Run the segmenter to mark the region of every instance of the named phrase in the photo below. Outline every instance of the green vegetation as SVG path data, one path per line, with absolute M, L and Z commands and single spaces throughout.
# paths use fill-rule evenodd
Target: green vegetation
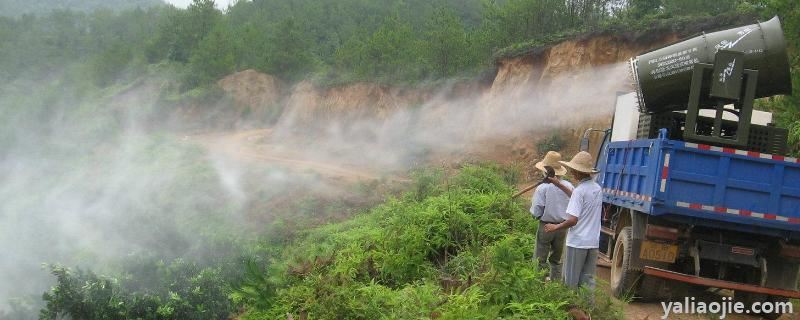
M 553 134 L 553 135 L 541 140 L 537 143 L 536 148 L 538 153 L 543 155 L 552 150 L 563 150 L 563 149 L 567 142 L 561 135 L 557 134 Z
M 71 270 L 58 266 L 50 267 L 57 284 L 43 296 L 48 305 L 40 312 L 44 319 L 56 319 L 62 316 L 91 319 L 112 318 L 164 319 L 222 319 L 244 306 L 243 319 L 277 319 L 290 314 L 317 319 L 402 319 L 436 317 L 447 319 L 528 319 L 532 318 L 567 319 L 567 305 L 577 305 L 590 311 L 594 319 L 619 319 L 621 309 L 600 291 L 593 305 L 585 297 L 554 282 L 544 282 L 544 274 L 531 259 L 536 225 L 520 202 L 511 202 L 512 184 L 504 179 L 502 170 L 489 166 L 467 165 L 452 177 L 437 171 L 424 171 L 417 174 L 414 190 L 344 222 L 330 224 L 306 230 L 282 246 L 254 246 L 249 253 L 263 258 L 259 262 L 233 254 L 217 263 L 216 267 L 204 267 L 180 260 L 169 263 L 147 260 L 124 263 L 123 278 L 102 277 L 88 271 Z
M 521 203 L 511 201 L 512 185 L 503 179 L 498 170 L 490 167 L 469 165 L 461 169 L 458 175 L 442 181 L 439 173 L 431 172 L 418 176 L 417 184 L 425 185 L 432 179 L 441 179 L 434 185 L 390 201 L 349 221 L 313 229 L 297 240 L 282 256 L 289 262 L 288 269 L 275 269 L 278 290 L 255 292 L 243 300 L 249 304 L 259 301 L 273 301 L 266 311 L 251 310 L 243 319 L 274 319 L 287 314 L 301 315 L 321 319 L 408 319 L 434 317 L 445 319 L 495 319 L 499 317 L 518 319 L 537 318 L 566 319 L 568 304 L 580 305 L 593 313 L 594 319 L 615 319 L 620 317 L 619 310 L 606 298 L 599 298 L 593 308 L 576 293 L 557 284 L 544 281 L 544 275 L 532 260 L 535 224 Z
M 156 123 L 163 110 L 155 107 L 165 98 L 136 91 L 141 83 L 112 86 L 102 90 L 87 90 L 80 81 L 55 76 L 37 81 L 22 78 L 0 87 L 0 146 L 5 151 L 0 158 L 3 181 L 0 191 L 0 241 L 7 263 L 0 264 L 0 319 L 35 319 L 37 314 L 46 319 L 119 319 L 227 319 L 239 307 L 228 298 L 243 277 L 246 263 L 264 268 L 272 251 L 277 251 L 299 231 L 324 222 L 337 221 L 374 202 L 376 186 L 350 192 L 358 201 L 325 198 L 302 190 L 320 182 L 313 176 L 295 173 L 288 182 L 283 169 L 257 167 L 237 178 L 238 190 L 220 181 L 242 169 L 217 163 L 205 149 L 162 129 L 143 130 L 140 126 Z M 263 208 L 268 203 L 291 197 L 291 202 Z M 119 98 L 133 89 L 133 101 Z M 59 263 L 42 270 L 41 263 Z
M 194 264 L 177 260 L 169 265 L 159 262 L 137 265 L 138 271 L 143 271 L 130 278 L 120 280 L 99 276 L 90 271 L 72 270 L 59 266 L 52 266 L 51 271 L 57 280 L 53 289 L 43 295 L 47 307 L 40 312 L 40 319 L 62 319 L 65 314 L 74 319 L 225 319 L 234 311 L 227 301 L 228 286 L 220 268 L 201 268 Z M 150 285 L 143 290 L 143 285 Z
M 769 12 L 763 16 L 767 16 L 771 13 L 778 14 L 781 18 L 788 47 L 792 78 L 792 82 L 794 90 L 792 95 L 767 99 L 761 103 L 761 107 L 773 112 L 775 121 L 779 126 L 789 129 L 789 145 L 794 156 L 800 156 L 800 89 L 800 45 L 800 3 L 793 1 L 774 0 L 765 2 Z
M 27 14 L 47 14 L 52 11 L 61 10 L 83 11 L 87 12 L 102 9 L 123 10 L 137 8 L 143 8 L 166 5 L 163 1 L 159 0 L 38 0 L 34 1 L 26 0 L 0 0 L 0 16 L 19 16 Z
M 276 0 L 240 1 L 223 12 L 215 8 L 213 0 L 196 0 L 186 9 L 158 6 L 119 12 L 104 10 L 91 12 L 57 11 L 37 17 L 0 18 L 0 51 L 5 55 L 0 61 L 0 79 L 14 79 L 24 72 L 50 72 L 75 65 L 84 71 L 96 86 L 104 87 L 140 75 L 148 65 L 170 65 L 180 74 L 184 90 L 207 85 L 232 72 L 252 68 L 291 81 L 312 77 L 322 83 L 373 81 L 409 83 L 475 74 L 491 66 L 496 53 L 503 55 L 513 54 L 587 32 L 615 32 L 638 31 L 654 24 L 681 25 L 687 22 L 686 17 L 707 17 L 712 15 L 741 13 L 769 15 L 775 13 L 790 14 L 781 8 L 794 5 L 789 0 L 741 0 L 702 1 L 698 0 L 633 0 L 620 2 L 608 0 L 573 1 L 515 0 L 362 1 L 358 0 L 325 1 L 309 0 L 283 1 Z
M 543 280 L 543 273 L 530 261 L 536 227 L 522 204 L 508 199 L 519 171 L 488 166 L 465 166 L 456 176 L 435 170 L 414 172 L 414 182 L 407 192 L 369 210 L 360 210 L 364 203 L 333 202 L 313 197 L 298 197 L 283 208 L 261 208 L 258 201 L 283 197 L 261 179 L 270 173 L 253 172 L 245 201 L 223 187 L 208 154 L 163 132 L 138 132 L 130 123 L 156 126 L 176 99 L 214 100 L 220 98 L 212 83 L 231 72 L 253 68 L 291 82 L 309 78 L 324 84 L 358 81 L 409 83 L 471 75 L 491 66 L 495 57 L 518 54 L 587 32 L 634 32 L 652 27 L 678 25 L 713 15 L 723 20 L 745 14 L 766 18 L 780 14 L 789 44 L 794 85 L 800 85 L 800 4 L 793 0 L 595 0 L 573 1 L 527 0 L 346 0 L 240 1 L 224 12 L 215 8 L 212 0 L 197 0 L 185 10 L 163 5 L 120 11 L 75 7 L 76 11 L 29 9 L 47 14 L 0 18 L 0 143 L 3 178 L 16 184 L 0 189 L 3 198 L 1 218 L 13 221 L 32 221 L 17 243 L 48 243 L 41 251 L 49 254 L 66 233 L 78 248 L 87 241 L 119 251 L 105 254 L 126 259 L 110 261 L 91 249 L 46 256 L 63 265 L 48 265 L 50 289 L 34 300 L 18 300 L 1 318 L 25 318 L 33 310 L 43 318 L 226 319 L 232 315 L 248 319 L 285 318 L 287 313 L 299 319 L 382 318 L 507 319 L 566 318 L 566 306 L 573 303 L 591 312 L 594 319 L 617 319 L 621 311 L 601 293 L 592 306 L 579 294 Z M 790 96 L 761 101 L 760 107 L 774 111 L 779 125 L 789 128 L 794 154 L 800 153 L 800 92 Z M 152 101 L 135 101 L 136 108 L 113 108 L 107 97 L 124 95 L 127 89 L 153 86 Z M 564 143 L 554 137 L 536 147 L 542 151 Z M 11 224 L 0 224 L 0 241 L 14 233 Z M 43 261 L 20 261 L 33 270 Z M 232 222 L 231 216 L 245 221 L 250 230 Z M 364 193 L 376 191 L 369 185 L 360 187 Z M 28 274 L 12 274 L 26 283 Z M 316 183 L 301 180 L 300 187 Z M 268 214 L 266 221 L 251 221 Z

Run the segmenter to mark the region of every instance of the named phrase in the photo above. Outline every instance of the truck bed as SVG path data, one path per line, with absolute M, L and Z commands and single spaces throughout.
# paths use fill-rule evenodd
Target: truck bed
M 598 167 L 601 172 L 597 179 L 603 188 L 604 202 L 685 223 L 759 234 L 769 234 L 786 238 L 800 238 L 800 159 L 752 152 L 665 139 L 662 134 L 659 139 L 649 139 L 609 142 L 598 159 Z

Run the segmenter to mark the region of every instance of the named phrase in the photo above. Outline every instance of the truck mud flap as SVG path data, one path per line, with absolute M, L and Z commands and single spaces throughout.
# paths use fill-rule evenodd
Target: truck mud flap
M 796 299 L 800 299 L 800 291 L 794 290 L 776 289 L 747 284 L 707 278 L 684 274 L 662 269 L 650 267 L 644 267 L 643 273 L 647 275 L 688 283 L 703 286 L 749 292 Z

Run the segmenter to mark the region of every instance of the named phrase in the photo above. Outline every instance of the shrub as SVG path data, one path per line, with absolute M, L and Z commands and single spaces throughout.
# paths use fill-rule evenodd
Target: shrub
M 287 249 L 282 260 L 287 261 L 283 275 L 273 272 L 274 303 L 268 308 L 251 300 L 243 319 L 274 319 L 291 314 L 298 318 L 329 319 L 413 319 L 426 318 L 457 319 L 536 318 L 565 319 L 567 315 L 566 305 L 580 304 L 601 318 L 615 312 L 618 308 L 608 300 L 591 307 L 584 297 L 557 283 L 544 281 L 544 274 L 532 260 L 535 225 L 522 204 L 510 199 L 511 186 L 503 179 L 503 170 L 491 165 L 470 165 L 463 167 L 457 175 L 443 179 L 427 174 L 418 174 L 416 184 L 408 195 L 387 202 L 349 221 L 323 226 L 310 231 Z
M 549 151 L 556 151 L 561 150 L 566 146 L 566 142 L 560 135 L 554 134 L 547 138 L 539 141 L 537 144 L 537 152 L 542 155 L 546 154 Z
M 134 278 L 137 282 L 150 280 L 155 283 L 147 290 L 136 290 L 141 284 L 128 283 L 128 279 L 119 279 L 101 276 L 89 271 L 79 269 L 73 270 L 60 266 L 50 266 L 51 273 L 56 277 L 56 285 L 42 296 L 47 306 L 39 312 L 42 319 L 60 319 L 67 317 L 74 319 L 227 319 L 233 310 L 228 295 L 227 279 L 222 278 L 220 268 L 202 268 L 195 264 L 177 260 L 169 264 L 158 263 L 147 270 L 156 270 L 151 279 L 140 274 Z

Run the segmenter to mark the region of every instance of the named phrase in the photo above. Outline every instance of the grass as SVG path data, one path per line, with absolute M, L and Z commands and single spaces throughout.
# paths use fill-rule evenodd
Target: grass
M 449 319 L 568 319 L 567 305 L 578 305 L 591 313 L 594 319 L 616 319 L 622 316 L 620 307 L 599 290 L 594 305 L 587 298 L 554 282 L 544 282 L 544 273 L 532 260 L 536 224 L 526 211 L 526 204 L 508 200 L 514 189 L 500 168 L 484 165 L 467 165 L 454 176 L 446 176 L 440 171 L 423 171 L 415 174 L 415 187 L 405 195 L 392 199 L 350 220 L 318 227 L 308 231 L 287 247 L 277 265 L 243 286 L 249 288 L 249 294 L 238 296 L 249 307 L 241 319 L 273 319 L 291 315 L 316 319 L 412 319 L 426 318 Z

